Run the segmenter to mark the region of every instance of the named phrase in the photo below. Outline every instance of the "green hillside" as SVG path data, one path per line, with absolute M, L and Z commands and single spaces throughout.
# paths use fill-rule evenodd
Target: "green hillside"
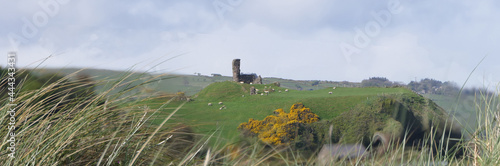
M 245 85 L 229 82 L 233 78 L 226 76 L 182 75 L 164 75 L 155 79 L 156 75 L 147 73 L 94 69 L 85 69 L 78 74 L 88 75 L 97 80 L 108 80 L 108 82 L 115 82 L 123 79 L 123 83 L 127 83 L 130 85 L 117 88 L 113 91 L 119 91 L 125 88 L 141 84 L 147 81 L 152 81 L 130 92 L 130 94 L 144 93 L 153 94 L 160 92 L 170 93 L 183 92 L 189 96 L 199 95 L 196 101 L 188 104 L 186 108 L 193 107 L 192 110 L 214 110 L 219 111 L 220 106 L 216 104 L 221 100 L 227 106 L 227 110 L 233 110 L 242 106 L 242 111 L 247 112 L 252 108 L 260 111 L 249 111 L 254 114 L 245 113 L 245 118 L 263 118 L 273 111 L 278 108 L 283 108 L 288 109 L 294 102 L 302 102 L 308 107 L 313 108 L 321 118 L 330 118 L 336 116 L 343 111 L 352 109 L 355 105 L 369 97 L 381 94 L 412 93 L 404 88 L 359 88 L 360 83 L 325 81 L 305 81 L 276 78 L 264 78 L 263 82 L 268 85 L 253 85 L 258 89 L 264 89 L 265 86 L 272 86 L 271 83 L 280 82 L 280 88 L 274 87 L 276 92 L 268 96 L 248 96 L 250 85 Z M 475 120 L 475 116 L 471 116 L 474 109 L 474 96 L 464 96 L 457 102 L 456 97 L 452 96 L 426 94 L 425 97 L 431 99 L 448 112 L 455 110 L 455 115 L 457 119 L 470 129 L 474 128 Z M 71 68 L 65 69 L 39 69 L 33 70 L 33 74 L 39 74 L 58 73 L 61 75 L 67 75 L 78 71 L 81 69 Z M 216 123 L 218 120 L 223 122 L 227 114 L 219 115 L 215 113 L 215 121 L 205 121 L 188 118 L 199 122 L 210 123 Z M 114 85 L 100 84 L 95 89 L 99 94 Z M 233 121 L 230 126 L 235 126 L 243 121 L 243 117 Z M 215 104 L 213 107 L 205 107 L 209 102 Z M 284 93 L 284 89 L 289 89 L 289 93 Z M 335 92 L 329 96 L 329 91 Z M 203 127 L 213 129 L 212 126 Z M 331 87 L 337 87 L 334 91 Z M 280 89 L 283 93 L 277 93 Z M 240 97 L 243 95 L 247 96 L 244 98 Z M 235 115 L 237 118 L 241 115 Z
M 444 95 L 428 94 L 423 95 L 432 100 L 448 112 L 450 112 L 464 128 L 470 131 L 474 131 L 477 126 L 476 111 L 479 110 L 484 110 L 488 108 L 497 108 L 499 101 L 497 100 L 489 100 L 488 104 L 484 102 L 485 100 L 481 94 L 477 94 L 476 96 L 470 95 L 463 95 L 458 98 L 458 94 L 456 95 Z M 491 98 L 491 96 L 487 96 L 486 98 Z
M 186 93 L 188 95 L 193 95 L 197 93 L 207 86 L 215 82 L 231 81 L 233 77 L 225 76 L 188 75 L 168 74 L 164 74 L 155 81 L 145 86 L 156 91 L 161 91 L 169 93 L 173 93 L 181 91 Z M 279 82 L 283 88 L 299 90 L 314 90 L 323 89 L 327 87 L 359 87 L 361 83 L 354 83 L 345 81 L 341 82 L 329 81 L 322 81 L 312 80 L 308 81 L 304 80 L 294 80 L 269 77 L 271 78 L 263 78 L 263 84 L 271 84 L 275 82 Z M 132 84 L 134 85 L 138 84 L 142 81 L 158 76 L 157 74 L 144 73 L 140 72 L 121 71 L 98 69 L 86 69 L 78 73 L 91 76 L 96 80 L 117 80 L 125 76 L 132 75 L 125 80 L 129 81 L 140 78 L 140 80 Z M 61 75 L 67 75 L 78 71 L 81 69 L 73 68 L 64 68 L 62 69 L 35 69 L 33 73 L 36 74 L 40 74 L 57 73 Z M 97 92 L 101 91 L 104 87 L 97 87 Z
M 404 88 L 345 88 L 339 87 L 335 89 L 329 88 L 311 91 L 306 91 L 290 90 L 285 92 L 286 88 L 280 87 L 273 87 L 273 84 L 261 85 L 255 85 L 243 84 L 228 81 L 214 83 L 208 86 L 198 93 L 194 101 L 187 103 L 180 112 L 177 113 L 177 120 L 197 127 L 197 131 L 203 133 L 207 134 L 214 130 L 218 125 L 223 127 L 221 137 L 228 139 L 236 139 L 239 133 L 236 129 L 240 123 L 248 121 L 249 118 L 260 119 L 272 114 L 274 110 L 281 108 L 288 110 L 293 103 L 301 102 L 319 116 L 323 120 L 330 120 L 342 113 L 351 110 L 357 105 L 372 98 L 376 98 L 378 95 L 414 93 Z M 261 92 L 265 89 L 273 89 L 276 90 L 268 95 L 249 95 L 249 90 L 252 85 Z M 226 105 L 226 109 L 219 110 L 222 105 Z M 220 106 L 218 102 L 224 102 Z M 213 106 L 207 104 L 212 102 Z
M 141 86 L 141 89 L 157 92 L 164 92 L 169 93 L 184 92 L 188 95 L 193 95 L 197 93 L 205 87 L 212 83 L 231 80 L 231 77 L 219 76 L 215 77 L 207 76 L 167 74 L 160 75 L 141 72 L 121 71 L 98 69 L 87 69 L 80 71 L 80 69 L 74 68 L 65 68 L 61 69 L 33 69 L 32 73 L 36 75 L 47 74 L 58 74 L 63 76 L 78 72 L 77 74 L 86 75 L 91 76 L 95 80 L 105 80 L 108 82 L 114 83 L 118 80 L 123 80 L 123 83 L 129 83 L 129 86 L 133 86 L 141 84 L 147 81 L 151 81 L 148 84 Z M 96 91 L 100 93 L 108 89 L 105 85 L 96 87 Z M 115 91 L 121 90 L 119 88 Z
M 366 147 L 373 136 L 380 136 L 381 140 L 389 140 L 389 134 L 401 137 L 406 131 L 410 131 L 408 145 L 420 144 L 432 129 L 436 129 L 433 143 L 444 137 L 459 138 L 462 133 L 445 129 L 441 126 L 451 126 L 446 119 L 450 116 L 439 106 L 431 100 L 404 87 L 394 87 L 382 88 L 376 87 L 362 88 L 353 83 L 321 81 L 297 81 L 271 78 L 265 85 L 254 85 L 231 82 L 229 77 L 188 76 L 166 75 L 159 78 L 152 74 L 101 70 L 86 70 L 80 73 L 91 77 L 97 84 L 96 93 L 78 93 L 82 88 L 88 91 L 86 79 L 78 80 L 82 75 L 74 75 L 74 81 L 85 85 L 60 94 L 68 84 L 59 83 L 61 86 L 38 93 L 33 98 L 26 95 L 21 99 L 34 107 L 22 112 L 28 121 L 20 127 L 30 132 L 40 132 L 32 138 L 30 134 L 20 137 L 30 141 L 23 144 L 23 152 L 41 145 L 29 144 L 35 140 L 62 141 L 68 150 L 58 150 L 60 154 L 74 153 L 79 155 L 70 155 L 70 161 L 86 161 L 88 157 L 97 159 L 105 153 L 102 149 L 109 149 L 123 148 L 124 152 L 115 161 L 132 158 L 139 148 L 149 151 L 142 156 L 153 159 L 163 154 L 176 154 L 180 156 L 166 156 L 165 161 L 174 160 L 187 156 L 203 155 L 211 151 L 216 152 L 232 151 L 240 147 L 245 150 L 249 146 L 261 146 L 262 139 L 259 134 L 259 141 L 248 139 L 254 135 L 240 136 L 246 131 L 239 131 L 237 127 L 250 119 L 262 120 L 267 116 L 275 114 L 275 109 L 283 109 L 286 113 L 292 105 L 301 102 L 307 109 L 308 114 L 314 113 L 314 123 L 305 125 L 294 122 L 295 127 L 300 127 L 284 138 L 298 142 L 291 145 L 292 151 L 283 154 L 295 153 L 295 147 L 303 156 L 316 155 L 313 151 L 328 143 L 363 143 Z M 30 75 L 40 75 L 31 77 L 30 82 L 41 83 L 53 73 L 60 73 L 60 77 L 76 71 L 76 69 L 44 70 L 29 71 Z M 429 96 L 448 108 L 454 108 L 452 97 Z M 57 94 L 51 102 L 46 102 L 46 95 Z M 271 121 L 254 125 L 279 126 Z M 249 95 L 252 86 L 260 91 L 255 95 Z M 247 152 L 234 151 L 234 154 L 246 154 L 256 148 L 251 147 Z M 446 146 L 454 147 L 458 141 L 450 141 Z M 431 144 L 436 148 L 445 144 Z M 58 107 L 59 101 L 68 101 Z M 331 137 L 326 136 L 330 126 Z M 268 151 L 270 147 L 264 145 L 263 150 Z M 171 112 L 181 105 L 180 111 Z M 166 103 L 170 103 L 159 109 L 155 109 Z M 43 116 L 43 124 L 37 121 Z M 120 92 L 114 94 L 106 89 Z M 184 90 L 186 93 L 172 93 Z M 46 118 L 47 112 L 54 112 Z M 156 94 L 166 94 L 160 98 Z M 178 98 L 172 98 L 177 95 L 183 96 Z M 68 134 L 62 130 L 73 132 Z M 283 130 L 281 127 L 273 130 Z M 275 165 L 272 160 L 269 165 Z M 54 108 L 61 110 L 50 111 Z M 162 151 L 163 146 L 168 148 Z

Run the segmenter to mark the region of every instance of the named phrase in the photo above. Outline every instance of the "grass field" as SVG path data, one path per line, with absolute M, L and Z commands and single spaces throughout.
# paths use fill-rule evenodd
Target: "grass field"
M 297 102 L 301 102 L 319 116 L 322 122 L 328 121 L 347 111 L 354 110 L 351 115 L 356 117 L 359 104 L 370 107 L 369 103 L 377 100 L 370 100 L 395 94 L 407 94 L 430 105 L 437 110 L 435 106 L 423 98 L 404 88 L 349 88 L 326 82 L 309 86 L 317 89 L 299 91 L 292 88 L 285 92 L 286 87 L 276 87 L 272 84 L 260 85 L 249 85 L 225 81 L 228 77 L 214 78 L 203 76 L 173 77 L 165 76 L 168 80 L 163 80 L 156 85 L 149 84 L 150 80 L 157 81 L 153 76 L 147 74 L 122 72 L 114 76 L 99 75 L 108 71 L 93 71 L 89 73 L 96 81 L 95 88 L 100 91 L 94 95 L 79 96 L 69 99 L 65 98 L 72 93 L 77 94 L 76 87 L 89 85 L 94 87 L 94 83 L 69 81 L 57 82 L 36 90 L 21 92 L 17 99 L 22 102 L 18 106 L 20 111 L 16 111 L 16 158 L 10 158 L 5 151 L 0 157 L 3 165 L 165 165 L 173 164 L 178 165 L 316 165 L 316 157 L 314 151 L 309 157 L 289 147 L 283 147 L 279 149 L 262 144 L 258 140 L 242 146 L 231 143 L 239 140 L 239 132 L 236 128 L 240 123 L 247 122 L 249 118 L 260 119 L 272 114 L 275 109 L 282 108 L 287 112 L 291 105 Z M 468 153 L 461 159 L 433 153 L 425 144 L 415 149 L 405 149 L 405 145 L 397 145 L 382 156 L 362 160 L 350 161 L 342 160 L 335 162 L 344 165 L 428 165 L 438 163 L 448 163 L 454 165 L 498 165 L 500 138 L 498 106 L 494 107 L 500 97 L 479 95 L 474 102 L 477 128 L 470 132 L 471 136 L 466 145 L 461 145 Z M 187 103 L 174 94 L 158 99 L 159 85 L 166 84 L 173 80 L 178 89 L 182 83 L 185 88 L 197 87 L 204 90 L 193 90 L 191 97 L 195 100 Z M 250 86 L 254 86 L 262 92 L 273 88 L 276 90 L 268 95 L 248 95 Z M 8 106 L 3 104 L 0 123 L 7 125 L 9 121 Z M 439 96 L 429 96 L 446 106 L 453 107 L 452 98 L 439 98 Z M 6 150 L 9 145 L 8 135 L 5 135 L 1 147 Z M 429 109 L 424 104 L 410 104 L 410 107 Z M 309 81 L 299 81 L 294 84 L 309 85 Z M 223 102 L 227 109 L 220 110 L 219 102 Z M 12 132 L 4 126 L 0 132 L 5 133 Z M 293 86 L 294 82 L 290 81 L 285 86 Z M 327 85 L 338 86 L 334 90 Z M 431 139 L 442 139 L 431 135 Z M 145 91 L 144 88 L 153 90 Z
M 303 91 L 291 90 L 285 92 L 286 88 L 276 87 L 272 87 L 272 84 L 264 85 L 252 85 L 229 82 L 214 83 L 202 90 L 192 102 L 189 102 L 175 115 L 176 121 L 186 123 L 195 127 L 197 131 L 203 134 L 209 134 L 215 130 L 218 126 L 223 127 L 221 131 L 221 139 L 232 141 L 237 141 L 239 132 L 236 129 L 240 123 L 247 122 L 249 118 L 258 119 L 262 119 L 269 115 L 273 114 L 273 111 L 280 108 L 287 110 L 295 103 L 300 102 L 309 108 L 323 120 L 330 120 L 337 116 L 341 113 L 352 109 L 357 105 L 370 98 L 378 95 L 387 94 L 391 94 L 414 93 L 404 88 L 343 88 L 339 87 L 335 89 L 329 88 L 311 91 Z M 249 95 L 249 91 L 250 86 L 254 86 L 262 92 L 265 87 L 271 87 L 276 90 L 268 95 Z M 221 110 L 219 109 L 222 105 L 217 104 L 222 101 L 226 108 Z M 213 106 L 207 104 L 212 102 Z M 159 120 L 154 123 L 159 123 Z
M 471 131 L 475 129 L 477 126 L 476 127 L 475 106 L 475 97 L 473 96 L 461 96 L 461 99 L 456 96 L 450 96 L 430 94 L 423 95 L 432 100 L 448 112 L 454 116 L 457 120 L 459 122 L 464 126 L 464 129 Z

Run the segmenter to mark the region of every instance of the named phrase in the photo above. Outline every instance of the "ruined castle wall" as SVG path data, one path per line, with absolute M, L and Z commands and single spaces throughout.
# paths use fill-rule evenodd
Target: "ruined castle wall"
M 248 84 L 253 83 L 256 78 L 256 75 L 252 74 L 241 74 L 240 77 L 240 82 L 243 82 Z
M 238 82 L 240 82 L 240 59 L 234 59 L 232 63 L 233 80 L 233 81 Z
M 253 82 L 253 84 L 262 84 L 262 78 L 259 74 L 258 78 L 257 76 Z
M 256 84 L 262 84 L 262 80 L 261 76 L 257 76 L 256 74 L 241 74 L 240 67 L 240 59 L 234 59 L 232 63 L 233 79 L 234 82 L 243 82 L 249 84 L 251 83 Z

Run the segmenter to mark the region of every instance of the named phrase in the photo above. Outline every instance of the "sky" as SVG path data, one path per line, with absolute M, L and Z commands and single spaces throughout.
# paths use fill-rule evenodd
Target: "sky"
M 423 0 L 383 0 L 379 1 L 363 0 L 356 1 L 324 0 L 188 0 L 180 1 L 160 0 L 123 1 L 113 0 L 27 0 L 11 1 L 3 0 L 0 12 L 0 53 L 17 52 L 16 67 L 21 68 L 45 67 L 50 68 L 93 68 L 119 70 L 129 70 L 189 74 L 200 73 L 206 76 L 215 73 L 232 76 L 231 63 L 234 58 L 241 58 L 241 71 L 245 73 L 256 73 L 265 77 L 276 77 L 299 80 L 322 80 L 359 82 L 370 77 L 385 77 L 391 80 L 405 83 L 426 78 L 455 82 L 461 86 L 473 72 L 466 86 L 497 86 L 500 80 L 500 1 L 441 0 L 437 1 Z M 7 56 L 5 60 L 0 60 L 0 66 L 7 66 Z

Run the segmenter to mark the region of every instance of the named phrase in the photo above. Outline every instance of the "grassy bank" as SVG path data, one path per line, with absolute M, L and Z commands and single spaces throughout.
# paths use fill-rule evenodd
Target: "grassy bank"
M 139 87 L 129 81 L 148 82 L 156 78 L 137 78 L 131 79 L 131 75 L 123 75 L 111 80 L 103 80 L 92 82 L 79 82 L 70 80 L 66 77 L 40 89 L 20 92 L 17 98 L 18 104 L 16 113 L 15 134 L 16 158 L 8 157 L 9 151 L 2 150 L 0 157 L 3 165 L 184 165 L 317 165 L 316 155 L 307 155 L 290 147 L 276 147 L 265 145 L 257 140 L 243 144 L 234 144 L 239 134 L 235 127 L 251 118 L 262 119 L 278 108 L 287 109 L 296 102 L 301 102 L 308 107 L 323 120 L 331 119 L 359 104 L 383 94 L 412 94 L 409 90 L 402 88 L 332 88 L 309 91 L 297 91 L 268 85 L 252 85 L 261 90 L 275 88 L 269 95 L 248 95 L 249 85 L 227 82 L 215 83 L 200 91 L 194 101 L 188 102 L 176 95 L 160 96 L 135 92 Z M 352 160 L 340 159 L 335 164 L 388 165 L 423 165 L 438 164 L 467 165 L 471 164 L 484 165 L 499 165 L 500 151 L 500 129 L 498 123 L 500 116 L 498 107 L 491 107 L 492 103 L 499 101 L 499 96 L 486 96 L 479 94 L 475 104 L 477 128 L 469 131 L 470 139 L 460 146 L 467 152 L 460 158 L 454 158 L 452 154 L 434 154 L 429 147 L 435 143 L 427 142 L 418 147 L 409 148 L 403 145 L 395 145 L 385 154 L 363 159 Z M 101 93 L 90 95 L 71 95 L 80 93 L 74 89 L 88 86 L 103 86 L 108 88 Z M 8 126 L 9 118 L 7 101 L 3 100 L 0 123 L 4 126 Z M 1 127 L 2 139 L 1 149 L 7 149 L 10 145 L 7 127 Z M 444 137 L 441 135 L 431 135 L 431 140 Z M 219 109 L 224 104 L 226 109 Z
M 294 103 L 301 102 L 309 108 L 323 120 L 330 120 L 342 113 L 353 109 L 357 104 L 382 94 L 392 94 L 413 93 L 405 88 L 335 88 L 337 89 L 330 88 L 312 91 L 305 91 L 289 90 L 286 93 L 286 88 L 275 87 L 271 84 L 265 85 L 254 85 L 242 84 L 231 82 L 214 83 L 203 89 L 193 101 L 186 104 L 175 118 L 195 126 L 196 130 L 201 133 L 207 134 L 219 126 L 223 127 L 221 135 L 223 139 L 237 141 L 239 133 L 236 129 L 239 124 L 248 121 L 249 118 L 258 119 L 262 119 L 272 114 L 275 109 L 282 108 L 287 111 Z M 249 95 L 249 90 L 252 85 L 262 92 L 266 89 L 274 89 L 274 92 L 270 92 L 269 95 Z M 227 108 L 220 110 L 223 104 Z M 224 103 L 221 105 L 217 104 L 220 102 Z M 207 104 L 212 102 L 213 106 Z

